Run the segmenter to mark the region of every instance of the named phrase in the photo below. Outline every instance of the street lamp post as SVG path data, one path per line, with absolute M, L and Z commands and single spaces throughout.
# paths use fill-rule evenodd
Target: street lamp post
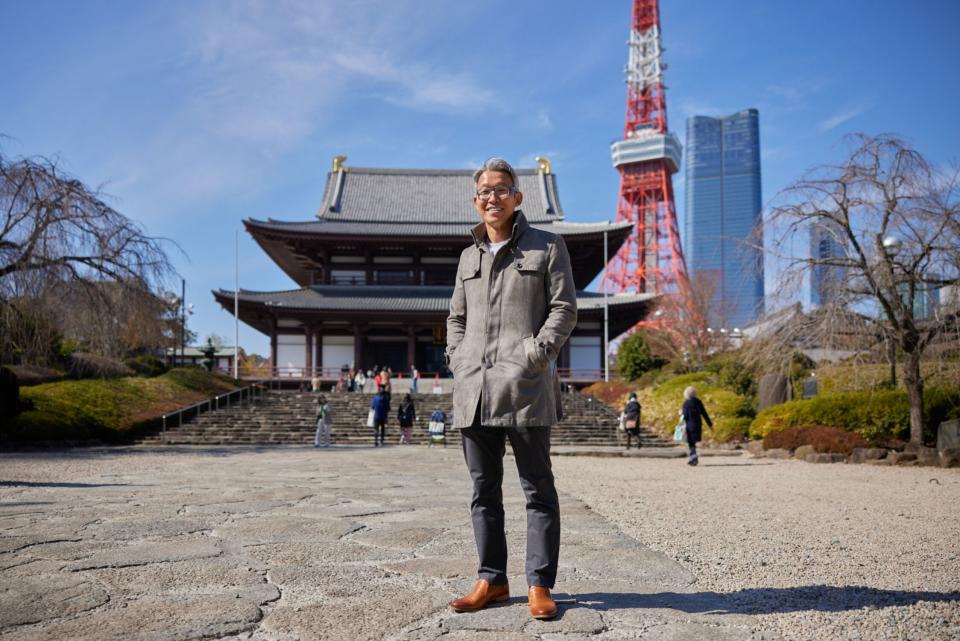
M 889 263 L 889 276 L 891 281 L 891 285 L 895 299 L 899 299 L 900 294 L 897 290 L 897 286 L 894 268 L 893 261 L 899 253 L 902 246 L 902 242 L 898 237 L 890 235 L 882 239 L 881 244 L 882 249 Z M 896 388 L 897 383 L 896 370 L 896 344 L 892 336 L 892 328 L 893 318 L 887 319 L 891 324 L 891 333 L 886 336 L 886 338 L 890 368 L 890 379 L 892 388 Z
M 185 298 L 185 279 L 182 277 L 182 293 L 180 302 L 181 306 L 181 366 L 185 366 L 185 352 L 186 330 L 187 316 L 193 314 L 193 304 L 187 304 Z
M 182 278 L 181 312 L 181 366 L 185 365 L 185 343 L 186 321 L 186 312 L 185 289 L 185 278 Z
M 609 219 L 603 233 L 604 249 L 604 285 L 603 289 L 604 301 L 604 330 L 603 351 L 604 373 L 604 381 L 609 383 L 609 333 L 608 310 L 608 295 L 606 282 L 608 259 L 608 235 Z

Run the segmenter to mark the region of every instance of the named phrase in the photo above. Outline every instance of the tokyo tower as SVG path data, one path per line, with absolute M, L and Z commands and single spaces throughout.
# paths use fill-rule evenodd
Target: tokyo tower
M 663 70 L 658 0 L 634 0 L 626 73 L 627 93 L 624 138 L 611 144 L 612 160 L 621 177 L 616 221 L 632 221 L 635 230 L 610 263 L 601 287 L 611 292 L 654 293 L 682 299 L 675 302 L 682 306 L 689 293 L 689 283 L 679 235 L 671 175 L 679 170 L 681 159 L 681 144 L 668 129 Z

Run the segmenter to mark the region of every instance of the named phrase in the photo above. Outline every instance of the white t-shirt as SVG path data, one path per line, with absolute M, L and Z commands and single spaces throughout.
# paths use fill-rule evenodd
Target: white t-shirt
M 494 243 L 487 241 L 486 245 L 490 252 L 491 256 L 495 256 L 499 250 L 503 247 L 508 243 L 510 239 L 509 238 L 506 240 Z

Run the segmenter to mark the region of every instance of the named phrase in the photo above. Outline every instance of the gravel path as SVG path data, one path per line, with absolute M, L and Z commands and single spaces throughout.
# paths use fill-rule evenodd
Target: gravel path
M 884 468 L 861 465 L 818 465 L 789 461 L 743 458 L 707 458 L 695 469 L 678 460 L 558 458 L 554 463 L 561 492 L 577 497 L 640 543 L 679 561 L 696 575 L 695 589 L 729 595 L 742 613 L 756 615 L 764 629 L 778 632 L 786 639 L 907 639 L 921 641 L 960 639 L 960 470 L 931 468 Z

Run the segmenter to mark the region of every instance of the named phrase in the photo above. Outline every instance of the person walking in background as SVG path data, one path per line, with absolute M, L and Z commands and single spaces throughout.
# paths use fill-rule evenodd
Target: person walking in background
M 420 378 L 420 374 L 418 370 L 415 365 L 411 365 L 411 392 L 415 395 L 418 391 L 418 382 Z
M 636 392 L 630 394 L 629 399 L 623 410 L 624 429 L 627 439 L 626 449 L 630 449 L 631 445 L 631 439 L 635 436 L 637 443 L 637 448 L 641 448 L 640 431 L 640 423 L 641 407 L 637 399 Z
M 685 400 L 682 407 L 682 416 L 685 424 L 686 436 L 689 447 L 688 465 L 695 466 L 699 463 L 696 445 L 701 439 L 702 433 L 702 424 L 704 420 L 713 432 L 712 422 L 694 387 L 690 386 L 685 389 L 684 394 Z
M 398 420 L 400 427 L 401 434 L 399 444 L 412 444 L 412 431 L 414 422 L 416 417 L 415 406 L 410 394 L 406 394 L 400 404 L 398 410 Z
M 388 395 L 384 391 L 380 391 L 372 398 L 371 407 L 373 413 L 374 447 L 379 447 L 384 445 L 385 429 L 386 423 L 390 410 L 390 404 Z
M 354 388 L 356 392 L 363 392 L 364 390 L 367 378 L 363 370 L 358 368 L 355 378 L 355 386 Z
M 317 399 L 316 428 L 314 443 L 314 447 L 321 447 L 320 442 L 322 435 L 324 443 L 322 447 L 330 447 L 331 443 L 331 430 L 333 419 L 333 413 L 329 403 L 324 395 L 320 394 Z

